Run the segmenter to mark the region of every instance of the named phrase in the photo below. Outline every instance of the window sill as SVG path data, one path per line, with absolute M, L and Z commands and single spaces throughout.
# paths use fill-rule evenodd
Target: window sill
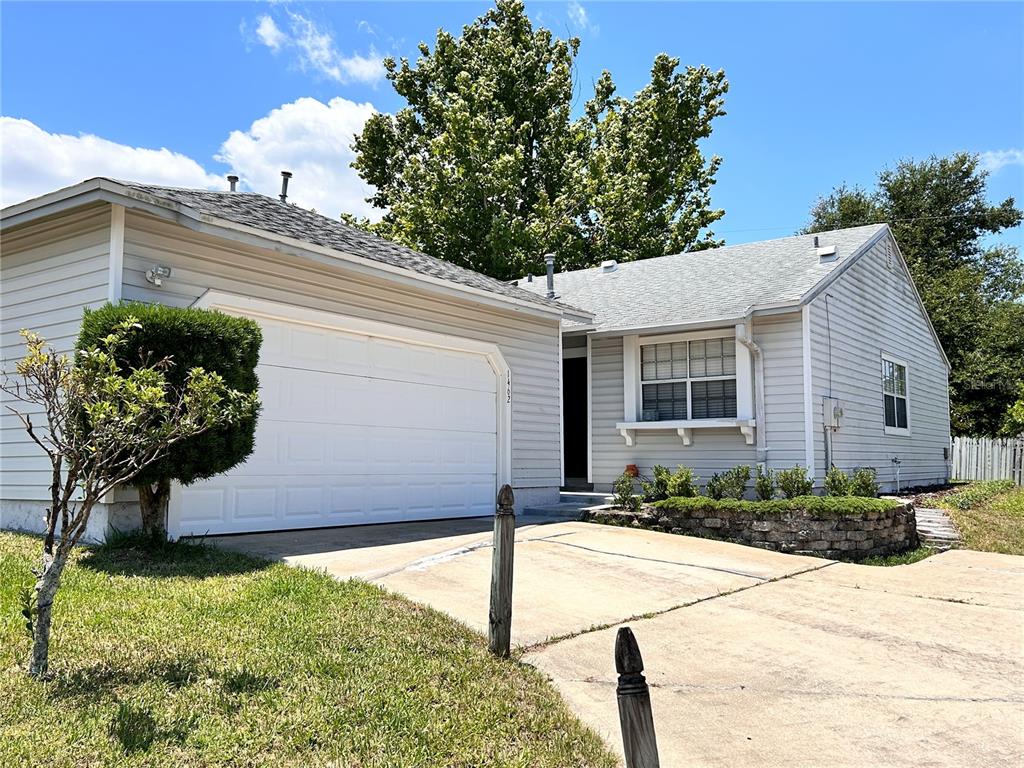
M 635 445 L 636 432 L 675 430 L 685 446 L 692 445 L 693 430 L 699 429 L 722 428 L 738 428 L 745 439 L 746 445 L 753 445 L 756 425 L 756 419 L 699 419 L 697 420 L 678 420 L 627 422 L 617 423 L 616 427 L 629 447 Z
M 886 435 L 903 436 L 910 436 L 911 432 L 910 428 L 906 428 L 890 427 L 884 427 L 884 432 Z

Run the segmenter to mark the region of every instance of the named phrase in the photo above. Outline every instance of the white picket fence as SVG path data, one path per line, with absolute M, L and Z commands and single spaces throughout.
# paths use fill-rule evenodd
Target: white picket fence
M 1024 438 L 985 438 L 955 437 L 952 446 L 952 475 L 954 479 L 969 480 L 1011 480 L 1020 485 L 1024 485 Z

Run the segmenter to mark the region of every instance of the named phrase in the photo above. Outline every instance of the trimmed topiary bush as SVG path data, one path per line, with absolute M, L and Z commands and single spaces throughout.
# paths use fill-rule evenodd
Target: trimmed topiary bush
M 117 305 L 108 304 L 95 310 L 86 310 L 77 344 L 78 350 L 94 348 L 129 317 L 136 317 L 140 326 L 127 333 L 120 360 L 123 371 L 138 365 L 141 350 L 145 350 L 157 359 L 169 358 L 172 364 L 166 375 L 171 386 L 180 386 L 194 367 L 221 375 L 226 387 L 245 393 L 257 393 L 258 381 L 255 370 L 262 341 L 261 328 L 255 321 L 205 309 L 179 308 L 138 303 L 124 303 Z M 139 490 L 144 532 L 159 536 L 164 535 L 164 513 L 172 479 L 187 484 L 222 473 L 243 462 L 254 451 L 255 416 L 204 433 L 172 446 L 165 457 L 149 466 L 131 481 Z
M 809 495 L 813 488 L 813 480 L 808 477 L 806 469 L 797 465 L 790 469 L 777 471 L 777 480 L 779 489 L 787 499 L 791 499 Z

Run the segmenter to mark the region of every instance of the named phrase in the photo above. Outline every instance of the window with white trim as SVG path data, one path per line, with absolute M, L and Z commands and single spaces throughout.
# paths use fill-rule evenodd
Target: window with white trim
M 882 362 L 882 374 L 884 413 L 884 423 L 887 430 L 905 430 L 909 428 L 908 411 L 907 370 L 905 365 L 883 357 Z
M 707 339 L 640 344 L 641 421 L 733 418 L 737 416 L 736 349 L 734 336 Z

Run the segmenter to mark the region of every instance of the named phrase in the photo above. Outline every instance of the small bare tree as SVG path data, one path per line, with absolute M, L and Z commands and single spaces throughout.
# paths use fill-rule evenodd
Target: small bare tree
M 1 390 L 45 417 L 46 425 L 34 423 L 33 413 L 7 406 L 21 421 L 31 439 L 45 452 L 51 463 L 50 505 L 46 510 L 41 568 L 34 571 L 37 580 L 27 616 L 33 639 L 28 674 L 38 677 L 47 675 L 52 606 L 70 553 L 86 530 L 92 510 L 108 491 L 127 481 L 166 452 L 171 445 L 219 425 L 255 415 L 259 408 L 258 396 L 228 389 L 219 375 L 194 367 L 179 388 L 171 387 L 165 373 L 174 362 L 169 358 L 154 361 L 141 354 L 138 366 L 123 372 L 116 359 L 128 332 L 139 327 L 135 318 L 129 318 L 92 349 L 79 351 L 74 364 L 66 355 L 58 355 L 39 334 L 22 330 L 28 352 L 17 365 L 18 381 L 5 376 Z

